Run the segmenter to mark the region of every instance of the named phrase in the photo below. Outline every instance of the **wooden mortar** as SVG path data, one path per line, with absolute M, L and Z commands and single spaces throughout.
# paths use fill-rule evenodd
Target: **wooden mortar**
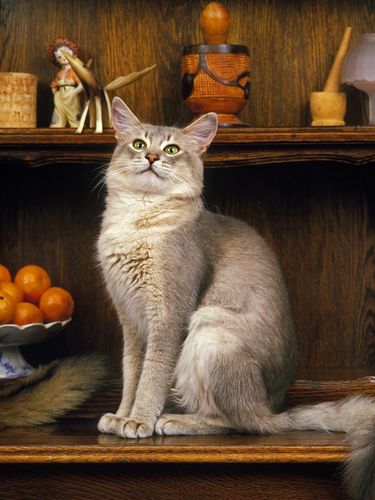
M 183 94 L 187 107 L 197 116 L 212 111 L 218 114 L 219 126 L 245 126 L 236 115 L 243 109 L 249 96 L 250 84 L 250 75 L 249 70 L 250 62 L 249 51 L 247 46 L 226 44 L 230 25 L 229 12 L 221 3 L 213 2 L 206 6 L 202 13 L 200 22 L 204 44 L 184 47 L 181 66 Z
M 37 77 L 31 74 L 23 73 L 0 72 L 0 128 L 36 128 L 36 107 L 37 85 Z
M 313 126 L 342 126 L 346 124 L 344 120 L 346 109 L 346 94 L 343 92 L 312 92 L 310 98 L 310 107 L 313 120 L 311 124 Z
M 340 91 L 341 76 L 344 60 L 349 48 L 352 27 L 347 27 L 324 86 L 323 91 L 319 92 L 312 92 L 310 99 L 310 108 L 313 120 L 311 126 L 342 126 L 346 124 L 344 120 L 346 109 L 346 94 Z

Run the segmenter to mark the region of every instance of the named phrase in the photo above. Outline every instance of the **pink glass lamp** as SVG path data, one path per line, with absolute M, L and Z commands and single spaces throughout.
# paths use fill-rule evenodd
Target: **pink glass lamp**
M 369 100 L 369 124 L 375 125 L 375 33 L 371 34 L 361 34 L 358 43 L 350 49 L 343 65 L 342 82 L 353 86 L 367 93 Z

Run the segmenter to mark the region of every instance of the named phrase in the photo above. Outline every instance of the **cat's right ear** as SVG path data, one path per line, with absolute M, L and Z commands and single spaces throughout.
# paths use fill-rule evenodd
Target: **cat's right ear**
M 113 100 L 112 105 L 112 120 L 113 126 L 116 132 L 116 137 L 122 134 L 125 134 L 129 132 L 141 123 L 139 119 L 135 116 L 129 108 L 123 101 L 122 99 L 116 96 Z
M 210 112 L 193 121 L 190 125 L 189 125 L 183 129 L 185 133 L 189 135 L 192 140 L 192 145 L 196 150 L 199 154 L 203 154 L 206 150 L 214 138 L 217 132 L 218 126 L 218 118 L 216 113 Z

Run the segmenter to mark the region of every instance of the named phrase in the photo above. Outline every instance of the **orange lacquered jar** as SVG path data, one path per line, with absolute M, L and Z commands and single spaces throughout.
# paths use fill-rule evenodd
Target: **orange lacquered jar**
M 183 97 L 187 106 L 194 114 L 199 115 L 212 111 L 218 113 L 220 127 L 245 126 L 239 119 L 237 115 L 244 107 L 249 97 L 250 87 L 250 59 L 249 50 L 246 46 L 225 44 L 203 44 L 187 46 L 183 50 L 181 68 Z

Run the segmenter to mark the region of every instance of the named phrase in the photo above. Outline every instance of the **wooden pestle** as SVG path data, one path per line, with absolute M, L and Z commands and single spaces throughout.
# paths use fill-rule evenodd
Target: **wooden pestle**
M 230 17 L 229 12 L 224 5 L 218 2 L 211 2 L 203 9 L 200 20 L 200 25 L 204 43 L 207 44 L 226 44 L 227 42 L 230 25 Z
M 339 92 L 340 90 L 341 76 L 343 63 L 348 50 L 351 35 L 352 27 L 347 27 L 339 47 L 335 58 L 332 66 L 329 73 L 324 87 L 323 92 Z

